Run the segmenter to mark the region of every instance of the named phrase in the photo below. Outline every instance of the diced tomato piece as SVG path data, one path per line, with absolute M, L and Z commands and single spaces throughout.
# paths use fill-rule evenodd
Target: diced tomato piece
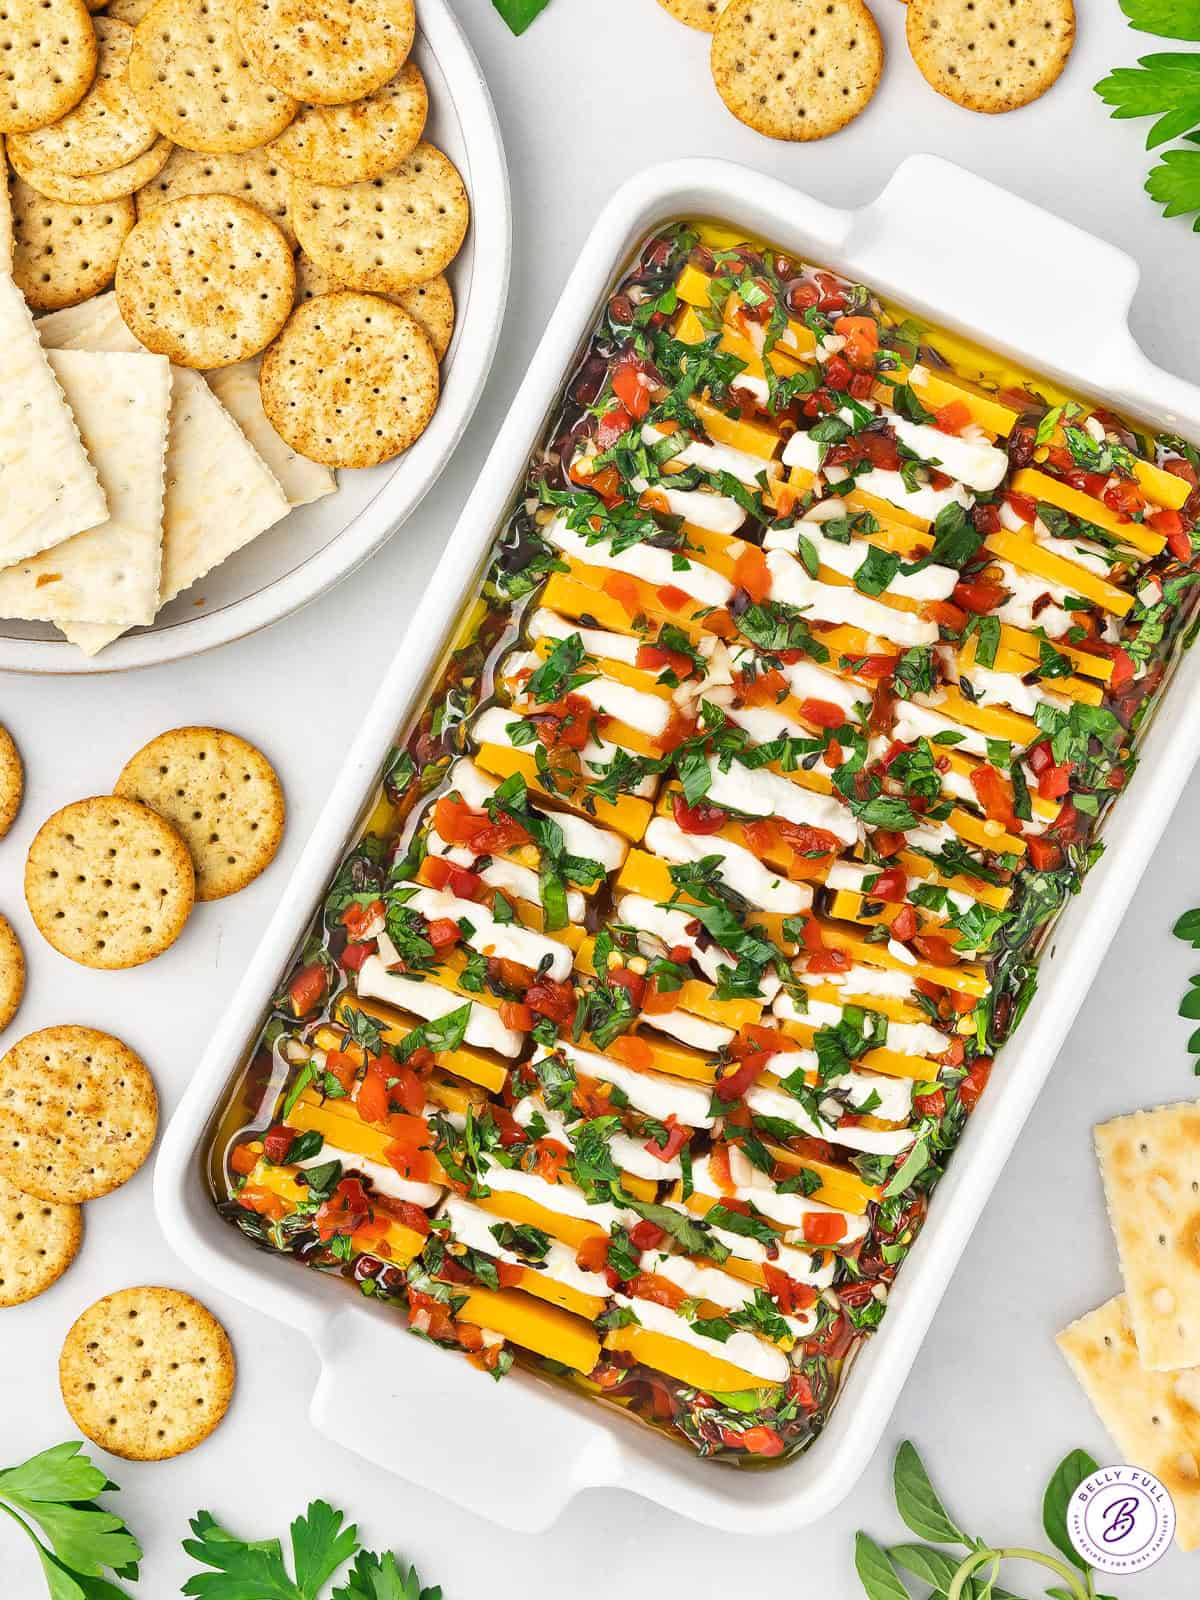
M 658 749 L 667 754 L 673 751 L 690 739 L 697 729 L 694 715 L 679 707 L 673 707 L 667 724 L 662 733 L 654 741 Z
M 888 471 L 895 471 L 899 469 L 901 460 L 897 441 L 888 434 L 881 432 L 869 431 L 855 437 L 852 442 L 860 458 L 864 457 L 876 467 Z
M 942 966 L 954 966 L 959 964 L 960 959 L 947 939 L 937 935 L 919 934 L 912 941 L 919 954 L 932 964 Z
M 609 1053 L 636 1070 L 646 1070 L 651 1068 L 655 1062 L 652 1048 L 647 1041 L 631 1033 L 627 1033 L 616 1038 L 609 1047 Z
M 630 417 L 636 420 L 644 417 L 650 408 L 651 398 L 648 379 L 639 369 L 631 364 L 618 366 L 612 377 L 612 389 Z
M 1164 460 L 1162 464 L 1165 470 L 1181 478 L 1193 488 L 1197 488 L 1199 480 L 1195 469 L 1189 460 L 1184 457 L 1175 456 Z
M 458 924 L 449 918 L 436 918 L 429 923 L 427 931 L 428 938 L 434 949 L 439 951 L 450 947 L 458 943 L 462 936 Z
M 842 316 L 834 322 L 834 332 L 847 340 L 841 354 L 851 367 L 861 370 L 871 370 L 874 366 L 875 355 L 879 347 L 879 337 L 878 326 L 873 318 L 864 316 Z
M 993 1063 L 991 1058 L 979 1057 L 974 1061 L 958 1087 L 959 1100 L 965 1111 L 969 1113 L 974 1110 L 988 1082 Z
M 360 1118 L 366 1122 L 381 1123 L 386 1121 L 390 1113 L 390 1108 L 386 1083 L 382 1075 L 375 1071 L 368 1071 L 358 1088 L 355 1097 L 355 1107 Z
M 781 672 L 775 668 L 764 672 L 739 674 L 734 685 L 742 704 L 753 707 L 777 703 L 788 691 L 788 682 Z
M 593 1273 L 601 1272 L 607 1267 L 609 1240 L 605 1234 L 594 1234 L 585 1238 L 578 1247 L 576 1253 L 576 1263 L 580 1270 Z M 639 1248 L 650 1248 L 650 1246 L 639 1246 Z
M 939 1118 L 943 1115 L 945 1108 L 945 1092 L 941 1087 L 927 1094 L 914 1096 L 913 1105 L 919 1115 Z
M 1037 514 L 1037 502 L 1033 497 L 1010 490 L 1005 493 L 1005 501 L 1014 513 L 1026 524 L 1031 524 L 1035 521 Z
M 846 1222 L 844 1217 L 836 1213 L 823 1213 L 811 1212 L 803 1217 L 802 1231 L 805 1241 L 810 1244 L 831 1246 L 843 1238 L 846 1232 Z
M 449 886 L 453 894 L 461 899 L 476 900 L 483 885 L 482 876 L 451 863 L 448 876 Z
M 954 601 L 965 610 L 978 614 L 990 613 L 1002 605 L 1008 592 L 1001 584 L 981 579 L 976 580 L 963 580 L 957 583 L 953 591 Z
M 1147 523 L 1166 538 L 1168 548 L 1173 556 L 1180 561 L 1189 561 L 1191 557 L 1191 539 L 1183 518 L 1177 510 L 1164 509 L 1154 513 L 1146 518 Z
M 638 974 L 631 971 L 628 967 L 620 966 L 610 971 L 607 975 L 609 983 L 625 989 L 635 1010 L 641 1010 L 646 990 L 646 980 Z
M 871 843 L 876 854 L 885 859 L 898 853 L 905 846 L 906 840 L 903 833 L 882 829 L 876 829 L 872 836 Z
M 262 1186 L 245 1183 L 236 1196 L 237 1204 L 243 1208 L 274 1221 L 281 1220 L 287 1213 L 287 1206 L 283 1199 L 272 1191 Z
M 891 903 L 903 903 L 907 893 L 907 873 L 901 865 L 896 864 L 880 872 L 874 883 L 866 893 L 871 900 L 880 900 Z
M 685 833 L 696 835 L 710 835 L 719 832 L 728 820 L 727 814 L 722 808 L 700 801 L 694 806 L 688 806 L 682 792 L 672 793 L 672 809 L 676 825 Z
M 340 919 L 347 932 L 348 938 L 354 942 L 362 939 L 367 928 L 385 914 L 385 908 L 382 900 L 375 900 L 364 906 L 356 902 L 345 908 Z
M 665 1145 L 659 1145 L 653 1137 L 644 1144 L 645 1151 L 663 1163 L 674 1160 L 690 1135 L 690 1129 L 678 1123 L 672 1113 L 663 1124 L 669 1134 Z
M 872 681 L 876 681 L 893 676 L 900 657 L 883 654 L 874 654 L 861 658 L 854 658 L 853 669 L 855 676 Z
M 434 855 L 427 855 L 421 864 L 417 875 L 420 881 L 436 889 L 444 889 L 449 881 L 452 864 L 442 857 Z
M 802 1283 L 768 1262 L 763 1262 L 762 1269 L 767 1290 L 786 1316 L 809 1309 L 818 1300 L 818 1291 L 811 1285 Z
M 1054 840 L 1036 835 L 1029 835 L 1027 841 L 1027 847 L 1030 862 L 1035 871 L 1053 871 L 1061 865 L 1063 858 L 1062 850 Z
M 940 430 L 952 434 L 958 435 L 971 425 L 973 419 L 971 410 L 965 401 L 955 400 L 942 407 L 935 409 L 933 415 L 933 425 Z
M 560 1025 L 570 1022 L 574 1018 L 576 1007 L 576 996 L 571 983 L 544 977 L 526 990 L 525 1003 L 534 1011 Z
M 1007 831 L 1020 832 L 1020 824 L 1014 812 L 1014 798 L 1011 784 L 997 769 L 983 761 L 970 772 L 970 781 L 979 803 L 986 817 L 1002 824 Z
M 634 578 L 628 574 L 617 571 L 611 571 L 606 574 L 602 584 L 602 590 L 618 603 L 632 617 L 637 615 L 642 608 L 638 586 Z
M 1090 652 L 1104 656 L 1113 662 L 1113 671 L 1109 681 L 1109 688 L 1115 690 L 1121 688 L 1134 677 L 1136 669 L 1134 661 L 1120 645 L 1102 640 L 1094 639 L 1089 641 L 1087 647 Z
M 457 795 L 443 795 L 437 800 L 434 811 L 433 828 L 446 843 L 454 844 L 471 845 L 476 835 L 491 822 L 488 815 L 469 806 Z
M 325 968 L 318 962 L 305 967 L 290 981 L 289 995 L 295 1015 L 299 1018 L 311 1014 L 325 996 L 327 988 L 327 978 Z
M 325 1062 L 325 1071 L 333 1076 L 344 1090 L 349 1091 L 355 1082 L 362 1055 L 335 1049 L 326 1051 Z M 358 1051 L 360 1047 L 354 1046 L 354 1050 Z
M 984 538 L 1000 531 L 1003 525 L 996 506 L 989 504 L 977 504 L 972 508 L 971 515 L 972 521 L 977 532 Z
M 741 824 L 742 832 L 748 846 L 757 855 L 761 857 L 769 856 L 778 851 L 780 847 L 780 833 L 773 818 L 747 820 Z
M 503 1001 L 499 1008 L 500 1021 L 504 1027 L 521 1032 L 530 1032 L 534 1025 L 534 1017 L 531 1008 L 526 1004 L 521 1002 Z
M 960 607 L 945 601 L 926 601 L 921 606 L 920 611 L 925 620 L 932 622 L 952 632 L 960 633 L 967 623 L 967 613 Z
M 345 972 L 358 972 L 366 961 L 375 951 L 374 944 L 364 943 L 360 944 L 348 944 L 338 959 L 338 964 Z
M 630 1240 L 640 1252 L 654 1249 L 660 1244 L 666 1236 L 663 1229 L 648 1220 L 643 1220 L 630 1229 Z
M 1069 791 L 1072 763 L 1068 761 L 1060 764 L 1050 763 L 1038 776 L 1038 788 L 1040 797 L 1049 800 L 1063 798 Z
M 636 658 L 636 666 L 640 669 L 653 672 L 671 671 L 682 682 L 694 674 L 696 668 L 691 658 L 683 653 L 658 645 L 644 644 L 639 647 Z
M 768 1052 L 756 1052 L 746 1056 L 737 1069 L 716 1078 L 714 1082 L 714 1093 L 722 1102 L 729 1103 L 742 1098 L 748 1089 L 752 1087 L 766 1067 L 770 1057 Z
M 835 275 L 827 271 L 818 271 L 814 274 L 818 295 L 815 302 L 819 310 L 827 312 L 840 312 L 845 310 L 846 302 L 844 286 Z M 798 298 L 798 291 L 793 291 L 793 298 Z
M 691 597 L 686 591 L 675 585 L 664 585 L 656 590 L 657 597 L 664 608 L 674 612 L 679 612 L 690 603 Z
M 536 1141 L 533 1173 L 548 1182 L 557 1183 L 561 1174 L 569 1163 L 570 1153 L 565 1146 L 553 1139 L 543 1138 Z
M 317 1233 L 322 1242 L 327 1242 L 337 1233 L 352 1233 L 368 1221 L 371 1213 L 371 1204 L 358 1178 L 341 1178 L 331 1198 L 322 1204 L 314 1219 Z
M 839 390 L 848 391 L 854 374 L 848 362 L 839 355 L 835 355 L 826 362 L 824 368 L 824 382 L 827 387 Z
M 776 1431 L 764 1425 L 758 1425 L 748 1429 L 737 1438 L 742 1447 L 751 1454 L 766 1457 L 776 1457 L 782 1454 L 785 1447 L 784 1442 Z
M 847 720 L 847 716 L 841 707 L 832 702 L 816 698 L 807 698 L 800 702 L 800 711 L 804 720 L 818 727 L 831 729 L 843 726 Z
M 229 1155 L 228 1161 L 231 1171 L 240 1176 L 247 1176 L 256 1166 L 259 1158 L 257 1153 L 252 1149 L 249 1143 L 243 1143 L 233 1147 Z
M 1127 479 L 1117 479 L 1105 487 L 1102 496 L 1103 502 L 1121 518 L 1130 518 L 1145 511 L 1147 503 L 1145 497 L 1135 482 Z
M 917 932 L 917 920 L 915 910 L 911 905 L 904 905 L 892 921 L 890 928 L 891 936 L 902 943 L 907 943 L 913 939 Z
M 283 1164 L 292 1145 L 297 1136 L 296 1131 L 283 1122 L 273 1125 L 263 1137 L 263 1154 L 268 1161 L 276 1165 Z
M 616 406 L 608 411 L 600 418 L 595 435 L 596 443 L 602 451 L 611 447 L 631 427 L 632 419 L 622 406 Z
M 729 1146 L 722 1141 L 714 1141 L 711 1147 L 709 1162 L 709 1173 L 723 1196 L 734 1196 L 737 1190 L 731 1175 Z

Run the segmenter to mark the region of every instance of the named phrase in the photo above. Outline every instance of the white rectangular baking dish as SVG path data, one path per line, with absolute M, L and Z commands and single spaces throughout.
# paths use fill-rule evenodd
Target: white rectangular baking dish
M 771 1472 L 740 1472 L 703 1461 L 618 1415 L 517 1371 L 499 1386 L 483 1380 L 469 1365 L 400 1332 L 394 1320 L 333 1281 L 255 1251 L 215 1213 L 199 1164 L 205 1129 L 374 786 L 387 749 L 421 702 L 426 680 L 507 512 L 550 408 L 609 288 L 642 237 L 664 221 L 690 216 L 720 219 L 865 282 L 930 318 L 1158 426 L 1200 439 L 1200 390 L 1152 366 L 1134 343 L 1126 318 L 1139 272 L 1132 259 L 1059 219 L 939 158 L 906 159 L 878 199 L 856 211 L 835 210 L 754 171 L 710 160 L 654 167 L 624 186 L 601 215 L 581 255 L 422 605 L 420 629 L 410 632 L 374 702 L 285 895 L 165 1137 L 156 1170 L 156 1204 L 165 1233 L 183 1258 L 204 1277 L 307 1333 L 323 1362 L 311 1414 L 322 1432 L 385 1467 L 509 1528 L 543 1529 L 583 1488 L 618 1485 L 709 1525 L 742 1533 L 788 1531 L 818 1518 L 848 1494 L 876 1447 L 940 1297 L 1083 999 L 1200 750 L 1200 654 L 1185 658 L 1143 745 L 1142 765 L 1105 829 L 1107 853 L 1065 915 L 1044 960 L 1041 992 L 1001 1062 L 933 1201 L 929 1222 L 898 1278 L 887 1318 L 856 1363 L 824 1433 L 806 1455 Z

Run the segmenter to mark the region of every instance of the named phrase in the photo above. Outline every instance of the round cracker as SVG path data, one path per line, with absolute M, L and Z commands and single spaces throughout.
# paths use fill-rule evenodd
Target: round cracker
M 114 284 L 123 320 L 144 346 L 184 366 L 205 369 L 226 366 L 255 355 L 273 340 L 287 318 L 294 299 L 295 273 L 291 250 L 277 225 L 247 201 L 223 194 L 185 195 L 153 208 L 132 230 L 121 253 Z
M 231 195 L 255 206 L 277 224 L 292 250 L 297 245 L 289 216 L 289 177 L 287 171 L 273 158 L 274 145 L 251 151 L 225 155 L 204 154 L 176 148 L 162 170 L 135 198 L 139 219 L 166 201 L 186 195 L 214 193 Z
M 227 1412 L 235 1382 L 235 1359 L 227 1332 L 207 1308 L 183 1291 L 149 1286 L 123 1289 L 100 1300 L 84 1311 L 68 1332 L 59 1360 L 59 1380 L 64 1403 L 79 1431 L 109 1453 L 128 1460 L 155 1461 L 172 1458 L 194 1448 L 212 1433 Z
M 236 0 L 238 30 L 245 46 L 262 77 L 305 104 L 336 105 L 360 99 L 394 78 L 408 57 L 416 34 L 414 0 Z
M 677 20 L 694 29 L 710 33 L 714 31 L 718 19 L 731 0 L 658 0 L 659 4 Z
M 11 827 L 19 811 L 24 791 L 24 771 L 21 756 L 10 733 L 4 726 L 0 724 L 0 838 L 4 837 Z
M 263 81 L 251 64 L 236 32 L 233 0 L 157 0 L 136 29 L 129 67 L 129 82 L 146 115 L 163 134 L 188 149 L 213 153 L 227 153 L 255 148 L 278 136 L 297 113 L 297 102 L 276 87 Z
M 105 969 L 121 969 L 141 964 L 164 952 L 181 934 L 194 901 L 194 873 L 187 847 L 173 828 L 150 808 L 125 797 L 97 796 L 66 805 L 45 822 L 30 846 L 25 869 L 25 897 L 36 926 L 53 948 L 81 965 Z
M 150 1154 L 157 1129 L 158 1103 L 152 1077 L 141 1059 L 119 1039 L 89 1027 L 63 1024 L 26 1035 L 0 1059 L 0 1176 L 37 1198 L 76 1205 L 111 1193 L 135 1174 Z
M 183 727 L 159 734 L 130 759 L 114 784 L 114 792 L 142 801 L 170 821 L 188 845 L 195 869 L 197 899 L 215 900 L 236 892 L 252 882 L 273 860 L 284 835 L 285 812 L 283 791 L 273 767 L 254 745 L 232 733 L 209 727 Z
M 151 147 L 129 163 L 105 173 L 87 177 L 69 177 L 49 168 L 29 164 L 9 149 L 12 166 L 29 186 L 43 196 L 70 205 L 104 204 L 134 194 L 153 179 L 162 169 L 175 147 L 164 137 L 158 136 Z
M 0 1308 L 23 1303 L 41 1294 L 62 1276 L 76 1256 L 82 1239 L 82 1212 L 79 1206 L 36 1199 L 0 1178 Z
M 431 343 L 416 321 L 396 305 L 377 296 L 342 291 L 309 300 L 294 312 L 280 337 L 264 356 L 260 372 L 260 391 L 266 414 L 280 436 L 303 456 L 330 466 L 358 467 L 375 465 L 406 450 L 425 429 L 437 404 L 439 385 L 437 359 Z
M 350 287 L 377 293 L 397 292 L 440 275 L 462 246 L 469 220 L 469 204 L 465 188 L 454 164 L 437 148 L 421 141 L 396 171 L 367 182 L 339 188 L 293 180 L 291 190 L 291 218 L 301 245 L 315 263 Z
M 159 133 L 143 112 L 127 81 L 127 70 L 135 31 L 125 22 L 97 16 L 94 23 L 99 50 L 98 68 L 90 88 L 77 105 L 54 125 L 28 133 L 9 135 L 8 151 L 34 166 L 42 166 L 70 177 L 91 177 L 128 164 L 154 144 Z
M 940 94 L 965 109 L 998 115 L 1031 103 L 1047 91 L 1062 73 L 1075 41 L 1075 16 L 1072 0 L 912 0 L 906 20 L 907 43 L 921 75 Z
M 24 955 L 15 931 L 7 918 L 0 914 L 0 1031 L 7 1027 L 18 1010 L 25 989 L 26 969 Z
M 884 50 L 875 20 L 862 0 L 740 0 L 723 11 L 714 31 L 710 63 L 714 82 L 726 106 L 741 122 L 770 137 L 796 142 L 821 139 L 841 129 L 863 111 L 880 83 Z
M 10 190 L 13 221 L 13 275 L 31 309 L 40 313 L 75 305 L 103 291 L 112 282 L 123 242 L 137 220 L 133 201 L 128 196 L 97 205 L 68 204 L 45 197 L 20 178 L 14 178 Z
M 0 12 L 0 133 L 23 133 L 47 126 L 65 116 L 84 97 L 96 73 L 98 50 L 94 25 L 83 0 L 5 0 Z
M 399 292 L 381 296 L 398 305 L 417 321 L 429 338 L 439 361 L 444 357 L 452 337 L 455 319 L 455 309 L 452 290 L 446 278 L 440 275 L 430 281 Z M 296 305 L 320 295 L 338 291 L 347 287 L 335 280 L 301 251 L 296 258 Z
M 367 181 L 395 169 L 420 140 L 428 114 L 428 94 L 424 78 L 415 63 L 409 61 L 395 77 L 359 101 L 341 106 L 305 106 L 270 148 L 291 175 L 310 182 L 338 185 Z

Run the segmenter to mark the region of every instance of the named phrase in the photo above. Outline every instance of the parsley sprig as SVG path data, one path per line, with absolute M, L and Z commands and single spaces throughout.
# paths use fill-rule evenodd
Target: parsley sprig
M 1192 909 L 1181 915 L 1172 928 L 1174 936 L 1190 944 L 1193 949 L 1200 949 L 1200 909 Z M 1189 1021 L 1200 1023 L 1200 973 L 1189 978 L 1189 985 L 1179 1005 L 1178 1014 Z M 1193 1072 L 1200 1077 L 1200 1026 L 1197 1026 L 1189 1037 L 1187 1046 L 1189 1053 L 1196 1057 L 1193 1063 Z
M 415 1569 L 402 1565 L 391 1552 L 378 1554 L 361 1549 L 356 1526 L 346 1524 L 343 1512 L 315 1499 L 290 1526 L 291 1572 L 280 1539 L 246 1542 L 224 1528 L 208 1511 L 200 1510 L 190 1524 L 193 1537 L 183 1541 L 184 1551 L 208 1571 L 195 1572 L 183 1586 L 183 1594 L 205 1600 L 321 1600 L 331 1579 L 353 1559 L 340 1584 L 328 1592 L 327 1600 L 441 1600 L 441 1587 L 423 1588 Z
M 0 1470 L 0 1509 L 30 1538 L 36 1549 L 52 1600 L 119 1600 L 132 1594 L 118 1579 L 137 1580 L 142 1548 L 117 1513 L 98 1505 L 97 1496 L 118 1489 L 82 1450 L 82 1442 L 74 1439 L 52 1447 L 19 1464 Z M 8 1565 L 0 1555 L 0 1572 Z
M 1182 137 L 1194 145 L 1200 142 L 1200 52 L 1158 52 L 1141 57 L 1135 67 L 1118 67 L 1094 87 L 1116 120 L 1154 116 L 1147 140 L 1148 150 Z M 1146 180 L 1145 189 L 1170 218 L 1200 212 L 1200 150 L 1177 147 L 1165 152 Z M 1200 3 L 1196 0 L 1120 0 L 1133 28 L 1170 39 L 1200 40 Z M 1200 232 L 1200 216 L 1196 218 L 1192 228 Z

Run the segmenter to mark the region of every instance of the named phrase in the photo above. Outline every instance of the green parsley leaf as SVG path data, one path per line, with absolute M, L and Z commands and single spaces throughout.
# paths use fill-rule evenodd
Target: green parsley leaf
M 1157 118 L 1146 137 L 1148 150 L 1183 135 L 1200 123 L 1200 54 L 1187 52 L 1154 53 L 1140 58 L 1137 67 L 1118 68 L 1095 86 L 1095 91 L 1105 104 L 1113 108 L 1111 114 L 1116 120 L 1153 116 Z

